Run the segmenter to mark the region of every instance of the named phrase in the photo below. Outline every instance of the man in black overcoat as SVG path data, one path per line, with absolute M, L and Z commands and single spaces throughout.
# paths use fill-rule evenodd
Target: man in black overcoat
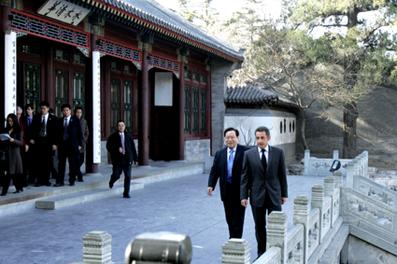
M 132 164 L 137 162 L 137 155 L 134 143 L 132 137 L 125 133 L 125 123 L 123 120 L 119 120 L 117 124 L 117 131 L 110 135 L 107 141 L 106 147 L 110 155 L 111 161 L 113 166 L 112 170 L 112 174 L 109 183 L 109 187 L 112 188 L 115 182 L 119 179 L 122 172 L 124 172 L 124 187 L 123 198 L 130 198 L 129 191 L 130 193 L 131 169 Z

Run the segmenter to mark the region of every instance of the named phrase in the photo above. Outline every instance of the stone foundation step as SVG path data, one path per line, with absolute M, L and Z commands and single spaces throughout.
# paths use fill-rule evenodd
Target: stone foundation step
M 107 188 L 103 188 L 76 193 L 71 193 L 63 195 L 51 197 L 44 199 L 35 201 L 35 208 L 40 209 L 52 210 L 70 206 L 72 206 L 89 202 L 107 198 L 115 196 L 122 196 L 123 191 L 124 187 L 122 186 L 115 186 L 111 189 Z M 132 183 L 130 189 L 131 193 L 136 190 L 144 188 L 144 184 L 138 183 Z
M 159 162 L 155 165 L 149 166 L 141 166 L 137 167 L 132 170 L 132 178 L 137 182 L 146 184 L 177 178 L 197 174 L 202 174 L 204 170 L 204 164 L 201 162 L 193 162 L 177 161 L 173 162 L 173 166 L 167 166 L 167 162 Z

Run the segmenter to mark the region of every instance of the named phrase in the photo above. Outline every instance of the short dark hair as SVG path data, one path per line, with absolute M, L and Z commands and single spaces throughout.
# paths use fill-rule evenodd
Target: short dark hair
M 227 128 L 225 129 L 223 135 L 224 133 L 224 137 L 225 137 L 227 132 L 232 131 L 234 131 L 237 137 L 239 136 L 239 131 L 236 129 L 232 127 Z
M 121 119 L 120 119 L 117 121 L 117 125 L 121 122 L 125 124 L 125 121 Z
M 32 104 L 26 104 L 25 107 L 25 111 L 30 107 L 31 109 L 35 109 L 34 108 Z
M 62 103 L 61 110 L 64 110 L 64 108 L 68 108 L 71 109 L 71 105 L 67 103 L 63 104 Z
M 270 131 L 267 127 L 263 126 L 258 127 L 255 131 L 255 135 L 256 133 L 257 132 L 265 132 L 268 137 L 270 136 Z
M 76 114 L 77 110 L 82 110 L 80 111 L 84 112 L 82 107 L 80 106 L 76 106 L 74 110 L 75 115 Z
M 40 107 L 45 106 L 48 108 L 49 108 L 49 104 L 48 101 L 41 101 L 39 105 Z

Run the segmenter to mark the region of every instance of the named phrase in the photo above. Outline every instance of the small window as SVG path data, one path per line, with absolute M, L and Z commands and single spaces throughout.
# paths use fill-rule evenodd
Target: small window
M 284 133 L 286 133 L 286 119 L 284 119 Z
M 283 125 L 281 120 L 280 122 L 280 134 L 282 134 L 283 130 Z
M 290 121 L 289 123 L 289 131 L 291 134 L 292 130 L 292 125 Z
M 113 71 L 117 71 L 117 63 L 115 62 L 111 62 L 111 70 Z
M 295 132 L 295 121 L 293 121 L 292 128 L 293 132 Z
M 68 62 L 69 60 L 69 54 L 63 50 L 59 49 L 56 49 L 55 52 L 55 59 L 59 61 Z

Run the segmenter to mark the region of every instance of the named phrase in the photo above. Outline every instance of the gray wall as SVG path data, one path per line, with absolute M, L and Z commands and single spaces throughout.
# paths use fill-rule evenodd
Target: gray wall
M 234 69 L 238 67 L 239 65 L 224 61 L 212 61 L 211 64 L 211 112 L 211 124 L 212 128 L 211 133 L 212 138 L 211 147 L 211 154 L 214 155 L 217 150 L 223 146 L 223 129 L 225 108 L 224 101 L 224 95 L 226 91 L 227 86 L 226 79 L 231 73 Z

